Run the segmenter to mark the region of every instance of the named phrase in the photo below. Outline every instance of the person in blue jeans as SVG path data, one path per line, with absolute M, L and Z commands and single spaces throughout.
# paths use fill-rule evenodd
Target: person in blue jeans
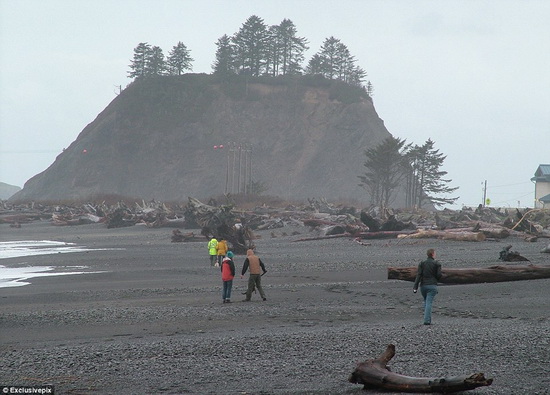
M 431 325 L 431 314 L 433 301 L 438 292 L 437 282 L 442 278 L 441 268 L 441 264 L 435 260 L 435 249 L 427 249 L 427 259 L 423 261 L 419 264 L 413 290 L 414 294 L 417 292 L 419 285 L 424 301 L 424 325 Z
M 226 257 L 222 259 L 221 268 L 221 272 L 223 285 L 222 294 L 222 303 L 231 303 L 231 299 L 230 301 L 232 287 L 233 279 L 235 275 L 235 268 L 234 263 L 232 259 L 234 255 L 232 251 L 228 251 Z

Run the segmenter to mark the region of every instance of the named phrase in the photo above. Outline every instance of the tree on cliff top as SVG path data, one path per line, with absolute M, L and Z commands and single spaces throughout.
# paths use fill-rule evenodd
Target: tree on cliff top
M 174 75 L 180 75 L 186 70 L 192 70 L 192 62 L 195 60 L 190 56 L 190 52 L 184 44 L 180 41 L 178 44 L 173 47 L 169 54 L 167 61 L 169 74 Z

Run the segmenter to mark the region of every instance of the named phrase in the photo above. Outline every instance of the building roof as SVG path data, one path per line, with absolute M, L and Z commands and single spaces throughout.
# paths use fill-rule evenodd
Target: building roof
M 549 194 L 547 195 L 546 195 L 538 199 L 540 201 L 544 203 L 550 203 L 550 194 Z
M 550 164 L 540 164 L 538 168 L 536 172 L 535 171 L 535 176 L 540 177 L 538 176 L 543 176 L 550 175 Z
M 535 173 L 533 178 L 531 178 L 531 181 L 540 182 L 550 182 L 550 164 L 540 164 L 537 169 Z

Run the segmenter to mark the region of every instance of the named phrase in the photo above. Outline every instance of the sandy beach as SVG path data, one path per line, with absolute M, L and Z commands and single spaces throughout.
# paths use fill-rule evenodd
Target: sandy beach
M 209 265 L 206 242 L 170 243 L 171 229 L 138 227 L 111 229 L 99 224 L 58 228 L 42 221 L 14 229 L 2 224 L 0 241 L 51 240 L 87 247 L 87 251 L 0 259 L 0 265 L 7 267 L 50 266 L 61 272 L 78 270 L 86 273 L 32 278 L 29 285 L 0 288 L 0 386 L 53 385 L 57 394 L 378 394 L 347 381 L 357 362 L 378 357 L 391 342 L 398 350 L 390 364 L 394 372 L 412 376 L 443 377 L 481 372 L 494 379 L 493 384 L 470 392 L 481 394 L 550 394 L 550 279 L 499 283 L 440 286 L 433 309 L 433 326 L 423 326 L 421 295 L 413 294 L 411 282 L 387 280 L 387 266 L 416 266 L 428 248 L 435 248 L 443 268 L 484 267 L 500 264 L 499 252 L 507 243 L 535 264 L 550 264 L 550 254 L 539 253 L 548 240 L 531 243 L 513 237 L 500 242 L 466 242 L 431 240 L 371 240 L 366 246 L 345 238 L 294 243 L 297 238 L 310 235 L 308 228 L 288 227 L 273 231 L 258 232 L 257 251 L 269 272 L 262 278 L 267 301 L 254 294 L 250 303 L 242 302 L 247 280 L 235 277 L 231 304 L 222 304 L 220 270 Z M 234 260 L 239 274 L 245 257 L 237 255 Z

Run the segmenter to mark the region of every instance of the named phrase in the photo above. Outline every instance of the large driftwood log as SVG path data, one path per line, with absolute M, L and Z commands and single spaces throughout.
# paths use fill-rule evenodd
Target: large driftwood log
M 375 359 L 358 363 L 356 368 L 349 377 L 349 382 L 357 384 L 363 384 L 365 389 L 382 389 L 388 391 L 394 391 L 414 393 L 430 393 L 434 392 L 443 393 L 449 393 L 470 390 L 483 386 L 488 386 L 492 384 L 493 378 L 486 379 L 483 373 L 476 373 L 471 375 L 457 376 L 438 378 L 416 377 L 407 376 L 391 372 L 387 366 L 388 362 L 392 359 L 395 354 L 395 345 L 389 344 L 385 352 Z
M 404 230 L 400 231 L 387 231 L 365 232 L 361 232 L 355 235 L 362 239 L 380 239 L 397 238 L 402 237 L 416 233 L 416 231 L 408 230 Z
M 531 265 L 514 266 L 502 265 L 491 266 L 486 268 L 469 268 L 453 269 L 443 268 L 440 282 L 446 284 L 461 284 L 484 283 L 515 281 L 541 279 L 550 278 L 550 265 L 539 266 Z M 417 271 L 417 267 L 410 267 L 400 268 L 388 267 L 388 279 L 393 279 L 407 281 L 415 281 Z
M 294 240 L 292 241 L 295 242 L 314 241 L 318 240 L 322 240 L 338 238 L 352 237 L 352 235 L 348 233 L 343 233 L 345 234 L 328 235 L 324 236 L 318 236 L 302 238 Z
M 471 241 L 483 241 L 487 238 L 485 236 L 482 232 L 456 231 L 449 231 L 427 230 L 421 230 L 415 233 L 396 236 L 399 238 L 436 238 L 444 240 Z

